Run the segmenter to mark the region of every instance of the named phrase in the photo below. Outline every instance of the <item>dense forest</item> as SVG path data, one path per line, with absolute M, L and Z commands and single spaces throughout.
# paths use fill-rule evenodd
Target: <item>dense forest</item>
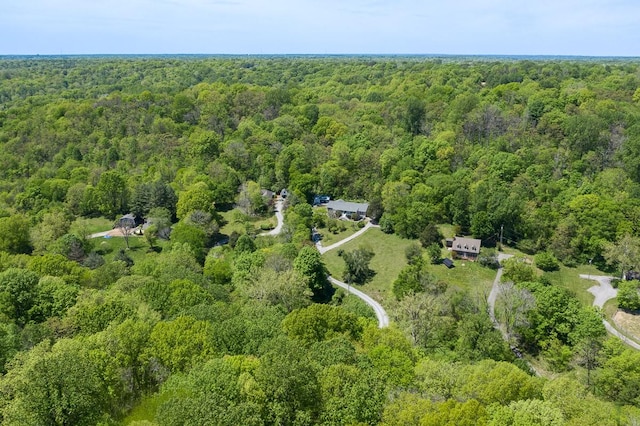
M 614 275 L 640 269 L 640 62 L 628 60 L 494 60 L 489 58 L 349 57 L 78 57 L 0 57 L 0 417 L 6 425 L 304 425 L 615 425 L 640 423 L 640 354 L 605 333 L 602 315 L 555 278 L 550 271 L 587 266 Z M 337 220 L 312 204 L 319 193 L 338 199 L 367 202 L 376 238 L 407 248 L 380 297 L 394 321 L 381 329 L 366 304 L 328 283 L 326 259 L 314 246 L 316 235 L 348 235 L 364 223 Z M 438 277 L 434 267 L 447 252 L 441 246 L 444 237 L 467 235 L 482 240 L 478 273 L 495 277 L 498 249 L 518 254 L 503 264 L 505 289 L 496 309 L 503 333 L 493 327 L 482 291 Z M 365 246 L 338 254 L 345 267 L 342 278 L 366 291 L 371 274 L 372 251 Z M 287 189 L 284 226 L 278 235 L 258 235 L 273 227 L 274 194 Z M 637 280 L 619 285 L 621 308 L 640 309 Z M 126 213 L 148 221 L 143 236 L 133 234 L 122 218 Z M 115 225 L 126 237 L 92 238 L 96 232 L 109 230 Z M 383 263 L 390 252 L 374 258 Z

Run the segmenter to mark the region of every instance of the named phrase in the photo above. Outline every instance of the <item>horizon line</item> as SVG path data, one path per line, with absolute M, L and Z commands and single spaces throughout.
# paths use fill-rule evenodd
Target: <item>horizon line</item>
M 461 53 L 62 53 L 54 54 L 50 53 L 44 54 L 37 53 L 7 54 L 0 53 L 0 58 L 52 58 L 75 57 L 231 57 L 235 58 L 248 57 L 309 57 L 313 58 L 326 57 L 369 57 L 424 58 L 483 58 L 522 59 L 532 58 L 541 59 L 616 59 L 629 60 L 640 59 L 640 56 L 626 55 L 593 55 L 571 54 L 516 54 L 494 53 L 471 53 L 467 54 Z

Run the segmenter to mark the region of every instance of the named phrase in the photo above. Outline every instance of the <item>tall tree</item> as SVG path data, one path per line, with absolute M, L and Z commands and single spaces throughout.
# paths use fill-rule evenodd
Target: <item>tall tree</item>
M 314 300 L 319 301 L 326 301 L 332 296 L 332 288 L 327 279 L 327 272 L 325 266 L 319 253 L 315 248 L 308 246 L 304 246 L 300 251 L 294 261 L 294 269 L 302 276 L 306 278 L 310 289 L 313 293 Z
M 343 275 L 344 280 L 348 283 L 363 284 L 372 277 L 375 272 L 369 268 L 370 262 L 374 255 L 373 252 L 363 247 L 359 248 L 349 252 L 342 252 L 342 257 L 345 263 L 345 269 Z
M 608 263 L 612 265 L 617 265 L 621 270 L 621 276 L 624 277 L 626 272 L 640 268 L 640 238 L 626 234 L 614 244 L 608 244 L 605 249 L 604 256 Z
M 98 208 L 102 214 L 110 218 L 114 218 L 119 214 L 124 213 L 128 206 L 128 191 L 125 178 L 117 171 L 111 170 L 102 173 L 95 189 L 98 202 Z

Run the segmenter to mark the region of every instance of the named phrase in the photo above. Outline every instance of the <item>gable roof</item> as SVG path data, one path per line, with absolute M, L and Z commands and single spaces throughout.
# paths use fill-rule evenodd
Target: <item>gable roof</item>
M 481 240 L 471 238 L 455 237 L 452 246 L 452 250 L 459 252 L 464 252 L 469 253 L 478 254 L 481 247 Z
M 362 203 L 348 202 L 340 199 L 338 200 L 333 200 L 329 201 L 326 205 L 327 209 L 332 210 L 346 212 L 356 212 L 365 214 L 369 206 L 369 203 Z

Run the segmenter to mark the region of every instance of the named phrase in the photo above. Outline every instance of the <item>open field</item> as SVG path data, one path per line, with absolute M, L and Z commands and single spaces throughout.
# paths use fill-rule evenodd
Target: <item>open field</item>
M 98 218 L 86 218 L 80 219 L 75 222 L 71 226 L 70 231 L 75 232 L 81 227 L 83 228 L 83 232 L 90 234 L 112 230 L 115 221 L 102 217 Z
M 112 261 L 121 249 L 126 249 L 126 243 L 124 238 L 120 237 L 112 237 L 110 238 L 97 238 L 93 240 L 95 245 L 94 250 L 104 256 L 106 262 Z M 129 239 L 129 244 L 130 248 L 125 253 L 135 262 L 141 260 L 146 256 L 150 249 L 149 245 L 144 237 L 136 236 L 131 236 Z M 158 239 L 155 246 L 163 248 L 169 245 L 169 241 Z
M 356 223 L 352 222 L 345 222 L 346 228 L 345 230 L 340 232 L 334 233 L 330 232 L 325 228 L 319 228 L 318 231 L 322 236 L 322 246 L 329 246 L 348 237 L 352 235 L 359 230 Z
M 445 265 L 441 264 L 435 265 L 429 263 L 428 269 L 434 276 L 450 285 L 465 289 L 471 292 L 479 291 L 488 295 L 496 275 L 496 270 L 481 266 L 478 262 L 473 262 L 461 260 L 454 260 L 454 268 L 448 269 Z M 444 248 L 442 251 L 442 258 L 450 257 L 450 253 Z
M 377 228 L 371 228 L 362 235 L 338 248 L 330 251 L 323 255 L 323 259 L 331 275 L 341 280 L 345 263 L 338 255 L 338 250 L 350 251 L 363 246 L 375 253 L 369 267 L 377 273 L 371 281 L 361 287 L 363 291 L 382 302 L 387 298 L 391 297 L 391 285 L 398 275 L 401 269 L 406 265 L 405 250 L 413 241 L 406 240 L 394 235 L 385 234 Z
M 356 239 L 345 244 L 339 248 L 348 251 L 363 246 L 375 253 L 370 266 L 376 273 L 372 280 L 361 288 L 381 302 L 388 298 L 392 298 L 392 285 L 400 272 L 407 264 L 405 253 L 406 248 L 416 241 L 403 239 L 395 235 L 385 234 L 377 228 L 372 228 Z M 442 264 L 434 265 L 428 264 L 427 269 L 438 279 L 450 285 L 471 291 L 479 291 L 488 294 L 497 272 L 473 262 L 455 261 L 455 268 L 449 269 Z M 325 264 L 332 275 L 340 280 L 344 269 L 344 262 L 338 255 L 338 248 L 326 253 L 323 257 Z M 448 256 L 448 252 L 443 249 L 442 253 L 443 257 Z

